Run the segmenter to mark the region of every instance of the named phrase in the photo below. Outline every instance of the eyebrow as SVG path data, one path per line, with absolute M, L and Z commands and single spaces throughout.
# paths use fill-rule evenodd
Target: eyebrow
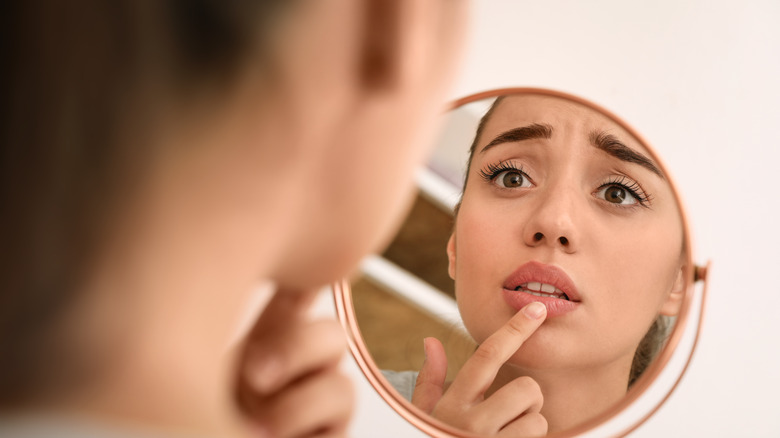
M 530 125 L 511 129 L 500 134 L 487 144 L 479 153 L 482 153 L 495 146 L 503 143 L 520 141 L 543 138 L 549 140 L 552 136 L 552 125 L 534 123 Z
M 591 144 L 595 147 L 620 160 L 631 163 L 637 164 L 651 171 L 663 179 L 664 177 L 662 173 L 652 160 L 630 148 L 621 142 L 614 136 L 605 132 L 593 131 L 589 137 Z
M 654 173 L 663 179 L 663 174 L 653 161 L 642 154 L 630 148 L 623 143 L 615 136 L 602 131 L 592 131 L 589 136 L 590 143 L 595 147 L 616 158 L 622 161 L 640 165 Z M 480 153 L 484 153 L 491 148 L 497 145 L 510 142 L 515 142 L 534 139 L 551 139 L 553 130 L 552 125 L 535 123 L 533 124 L 511 129 L 500 134 L 483 147 Z

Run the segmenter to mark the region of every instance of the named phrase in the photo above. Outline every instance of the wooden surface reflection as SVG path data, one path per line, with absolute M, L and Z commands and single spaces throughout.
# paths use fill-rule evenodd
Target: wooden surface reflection
M 410 212 L 395 238 L 382 256 L 426 282 L 432 286 L 454 298 L 454 281 L 448 276 L 448 261 L 446 253 L 446 246 L 453 229 L 453 220 L 452 213 L 438 206 L 421 193 L 419 192 Z
M 452 379 L 476 346 L 473 341 L 457 327 L 443 322 L 366 278 L 361 278 L 352 283 L 353 302 L 359 327 L 366 345 L 378 368 L 396 371 L 419 370 L 424 360 L 423 339 L 430 336 L 440 339 L 445 347 L 449 361 L 447 379 Z

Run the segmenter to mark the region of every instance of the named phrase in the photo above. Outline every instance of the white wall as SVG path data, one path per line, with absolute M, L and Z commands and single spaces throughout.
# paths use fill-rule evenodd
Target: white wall
M 575 93 L 603 105 L 629 122 L 660 152 L 683 193 L 693 228 L 696 261 L 712 260 L 708 307 L 702 339 L 690 370 L 668 403 L 632 437 L 678 436 L 683 437 L 780 436 L 780 340 L 780 282 L 773 276 L 780 271 L 780 206 L 780 71 L 780 2 L 776 0 L 718 1 L 518 1 L 477 0 L 472 5 L 472 26 L 462 72 L 452 98 L 487 89 L 511 86 L 538 86 Z M 354 367 L 349 366 L 359 388 L 360 404 L 353 436 L 424 436 L 396 417 L 373 393 Z

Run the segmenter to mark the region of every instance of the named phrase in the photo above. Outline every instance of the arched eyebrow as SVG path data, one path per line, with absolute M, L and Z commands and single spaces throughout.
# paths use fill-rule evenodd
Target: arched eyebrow
M 483 153 L 489 149 L 499 144 L 510 142 L 514 142 L 540 138 L 549 139 L 551 138 L 553 129 L 551 125 L 534 123 L 530 125 L 511 129 L 500 134 L 487 144 L 479 153 Z
M 640 153 L 630 148 L 623 143 L 615 136 L 602 131 L 592 131 L 589 136 L 591 145 L 622 161 L 637 164 L 651 171 L 664 180 L 663 174 L 652 160 Z M 483 147 L 480 153 L 484 153 L 491 148 L 502 143 L 515 142 L 534 139 L 551 139 L 553 131 L 552 125 L 546 124 L 535 123 L 533 124 L 511 129 L 500 134 Z
M 651 171 L 663 179 L 665 178 L 662 173 L 652 160 L 640 153 L 630 148 L 624 144 L 615 136 L 602 131 L 592 131 L 589 136 L 589 140 L 593 146 L 620 160 L 631 163 L 637 164 Z

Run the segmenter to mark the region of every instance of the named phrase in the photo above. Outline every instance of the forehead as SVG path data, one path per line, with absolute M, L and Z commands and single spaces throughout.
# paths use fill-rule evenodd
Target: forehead
M 485 125 L 482 137 L 479 142 L 480 148 L 502 133 L 512 129 L 533 124 L 547 124 L 553 128 L 553 140 L 563 134 L 568 138 L 576 139 L 583 138 L 587 140 L 590 134 L 594 132 L 610 134 L 615 136 L 632 149 L 653 155 L 648 149 L 632 134 L 614 120 L 601 112 L 580 103 L 558 97 L 541 95 L 512 95 L 504 98 L 497 104 Z

